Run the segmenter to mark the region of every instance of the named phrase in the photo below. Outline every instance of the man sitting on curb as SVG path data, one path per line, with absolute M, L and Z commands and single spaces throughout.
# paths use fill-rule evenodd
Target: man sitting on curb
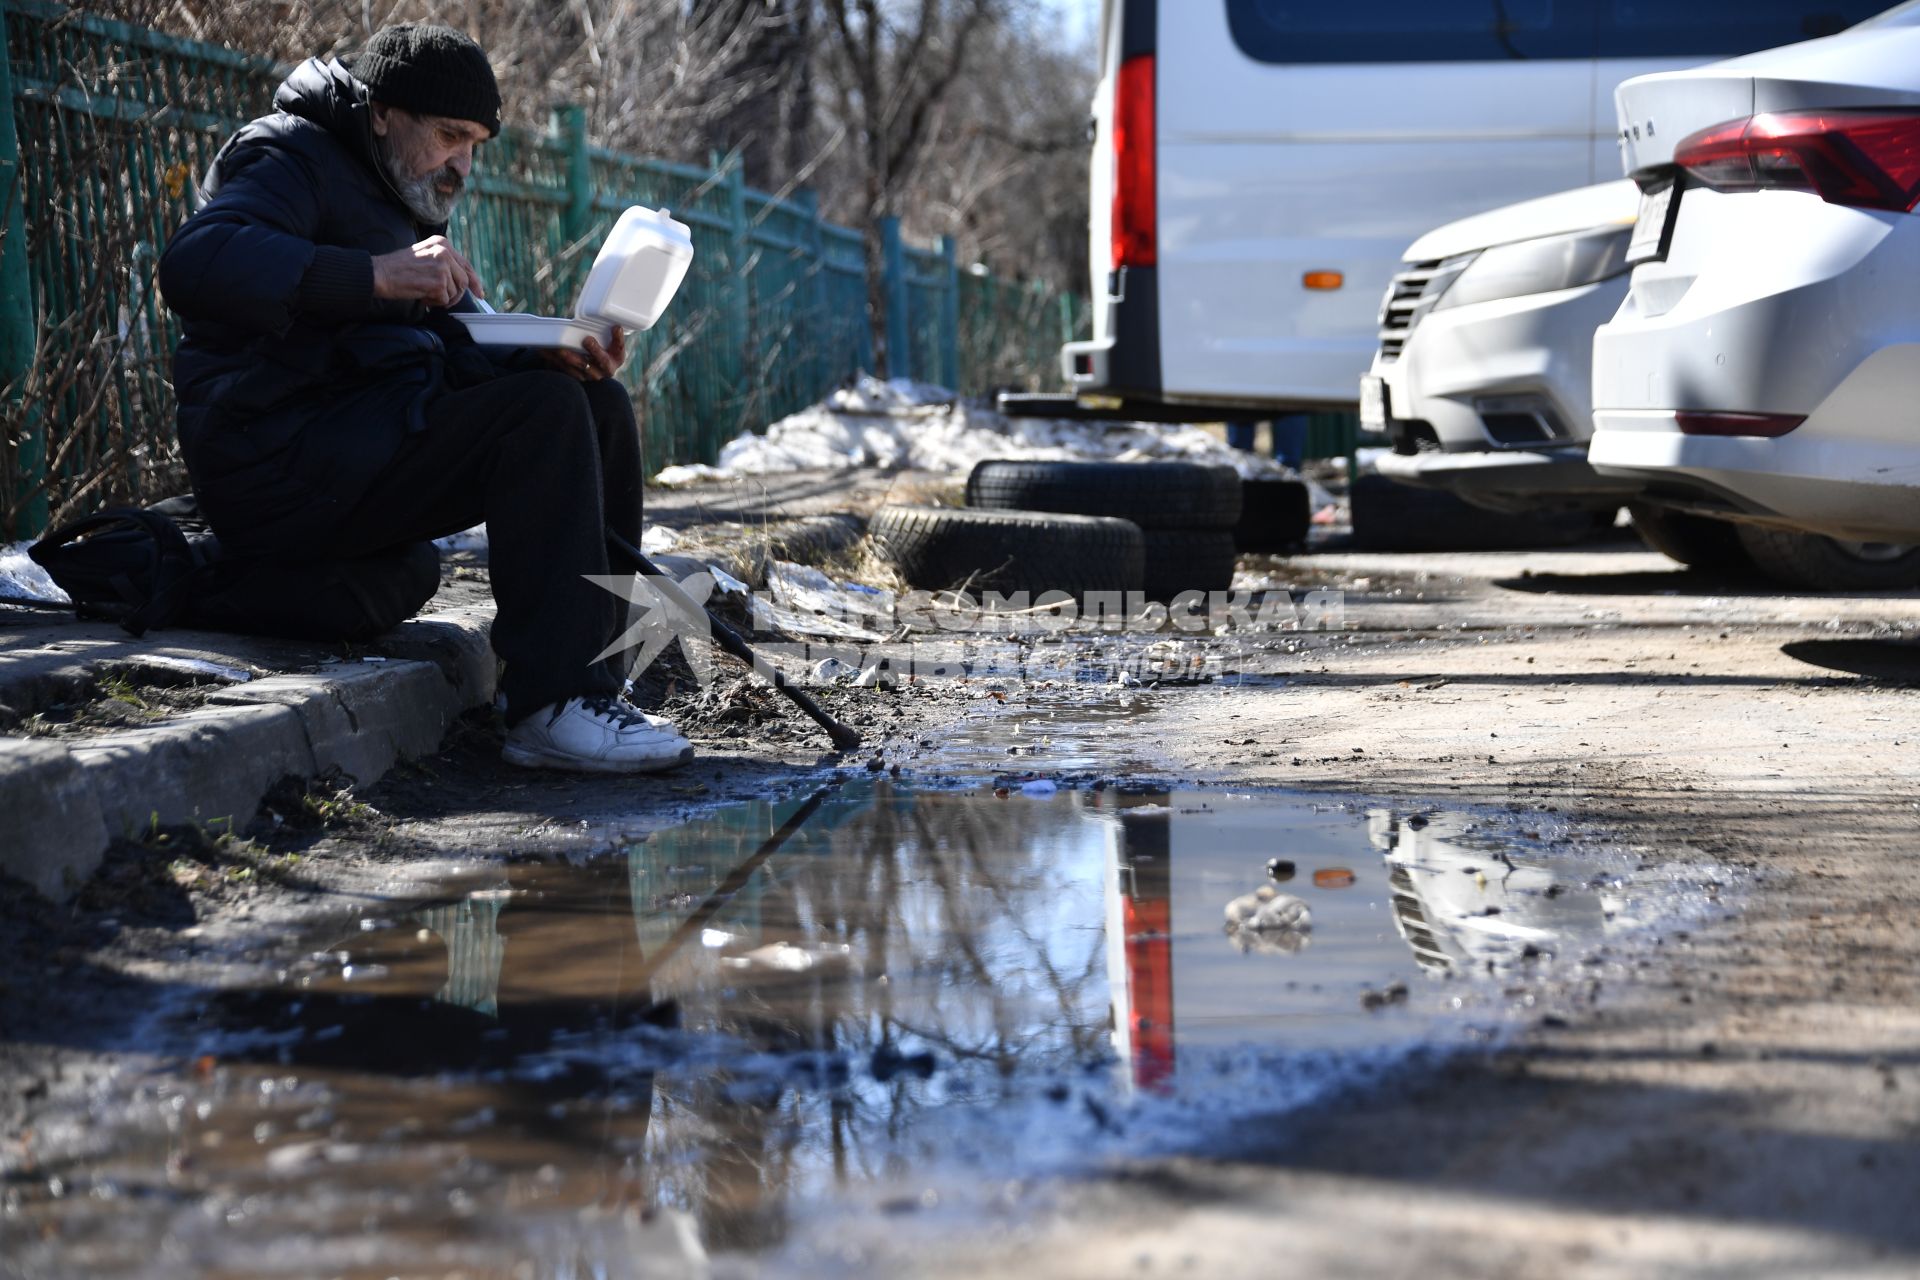
M 485 293 L 475 270 L 443 233 L 470 175 L 476 148 L 499 133 L 500 93 L 485 53 L 467 36 L 443 26 L 384 27 L 351 62 L 307 60 L 276 91 L 273 113 L 247 124 L 221 148 L 202 187 L 207 203 L 173 235 L 158 269 L 164 298 L 185 322 L 175 364 L 181 446 L 204 514 L 229 550 L 296 559 L 356 556 L 486 523 L 509 729 L 503 755 L 514 764 L 608 772 L 667 769 L 691 759 L 692 748 L 673 726 L 622 701 L 620 669 L 595 659 L 618 634 L 620 600 L 586 578 L 608 573 L 607 531 L 638 544 L 642 517 L 641 450 L 631 401 L 615 375 L 625 358 L 624 336 L 578 351 L 518 352 L 478 348 L 447 311 Z

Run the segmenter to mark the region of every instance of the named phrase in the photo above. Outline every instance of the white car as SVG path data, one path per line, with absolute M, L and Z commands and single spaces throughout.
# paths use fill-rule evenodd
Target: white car
M 1631 181 L 1617 180 L 1499 209 L 1438 228 L 1414 242 L 1381 307 L 1380 348 L 1361 386 L 1362 424 L 1388 434 L 1394 449 L 1374 463 L 1380 474 L 1405 485 L 1450 492 L 1469 503 L 1501 512 L 1612 511 L 1626 503 L 1647 544 L 1686 564 L 1710 570 L 1760 571 L 1791 586 L 1846 588 L 1906 587 L 1920 584 L 1920 555 L 1906 545 L 1841 541 L 1807 533 L 1751 527 L 1742 534 L 1732 525 L 1639 501 L 1644 482 L 1637 477 L 1600 475 L 1588 462 L 1594 331 L 1619 309 L 1628 292 L 1626 251 L 1635 230 L 1639 192 Z
M 1270 0 L 1100 0 L 1100 80 L 1094 101 L 1090 199 L 1091 337 L 1062 349 L 1062 377 L 1075 398 L 1009 397 L 1008 410 L 1050 417 L 1076 411 L 1153 421 L 1199 421 L 1308 408 L 1348 410 L 1374 347 L 1374 309 L 1407 241 L 1437 223 L 1616 175 L 1609 94 L 1621 80 L 1840 29 L 1878 9 L 1877 0 L 1690 0 L 1684 5 L 1409 0 L 1347 6 Z
M 1781 530 L 1809 530 L 1855 545 L 1801 541 L 1795 562 L 1807 579 L 1821 579 L 1836 548 L 1855 570 L 1878 559 L 1890 585 L 1909 583 L 1915 551 L 1886 544 L 1920 541 L 1920 318 L 1920 217 L 1920 5 L 1909 2 L 1844 33 L 1686 71 L 1640 77 L 1623 84 L 1616 95 L 1625 167 L 1643 192 L 1630 289 L 1618 315 L 1595 335 L 1593 388 L 1596 427 L 1589 458 L 1598 472 L 1641 482 L 1646 497 L 1683 516 L 1732 520 L 1747 548 L 1762 556 Z
M 1600 478 L 1589 465 L 1591 346 L 1594 330 L 1617 310 L 1627 290 L 1625 255 L 1640 198 L 1633 182 L 1618 180 L 1521 203 L 1444 225 L 1412 243 L 1381 307 L 1379 348 L 1360 390 L 1362 426 L 1387 433 L 1394 450 L 1377 461 L 1379 473 L 1407 485 L 1449 491 L 1469 502 L 1503 511 L 1579 508 L 1614 510 L 1638 490 L 1634 481 Z

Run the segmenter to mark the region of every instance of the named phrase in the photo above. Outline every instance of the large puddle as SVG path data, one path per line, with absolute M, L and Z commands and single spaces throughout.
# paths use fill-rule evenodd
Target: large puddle
M 514 865 L 313 937 L 274 984 L 219 996 L 155 1030 L 181 1049 L 180 1068 L 103 1089 L 91 1114 L 46 1122 L 40 1148 L 75 1154 L 7 1178 L 9 1250 L 27 1274 L 615 1276 L 686 1273 L 695 1259 L 761 1258 L 777 1270 L 832 1271 L 872 1224 L 1018 1214 L 1033 1182 L 1119 1154 L 1196 1145 L 1234 1117 L 1302 1105 L 1403 1056 L 1533 1016 L 1521 977 L 1600 972 L 1618 935 L 1702 906 L 1714 893 L 1699 873 L 1599 853 L 1524 822 L 1368 808 L 1307 797 L 1002 786 L 917 791 L 878 776 L 784 802 L 741 805 L 591 861 Z

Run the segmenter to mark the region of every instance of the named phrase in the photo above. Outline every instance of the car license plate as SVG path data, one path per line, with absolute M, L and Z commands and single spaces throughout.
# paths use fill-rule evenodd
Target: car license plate
M 1679 201 L 1680 189 L 1678 182 L 1671 180 L 1658 187 L 1647 190 L 1642 193 L 1636 225 L 1627 249 L 1626 261 L 1629 266 L 1664 259 L 1667 254 Z
M 1384 380 L 1376 376 L 1366 375 L 1360 381 L 1359 419 L 1363 426 L 1374 429 L 1384 429 L 1388 421 L 1387 394 Z

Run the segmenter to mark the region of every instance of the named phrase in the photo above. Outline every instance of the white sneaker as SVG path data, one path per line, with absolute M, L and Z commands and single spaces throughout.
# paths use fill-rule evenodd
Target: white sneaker
M 654 772 L 673 768 L 691 761 L 694 749 L 669 720 L 646 714 L 615 697 L 574 698 L 539 710 L 509 730 L 501 756 L 505 761 L 526 767 L 612 773 Z

